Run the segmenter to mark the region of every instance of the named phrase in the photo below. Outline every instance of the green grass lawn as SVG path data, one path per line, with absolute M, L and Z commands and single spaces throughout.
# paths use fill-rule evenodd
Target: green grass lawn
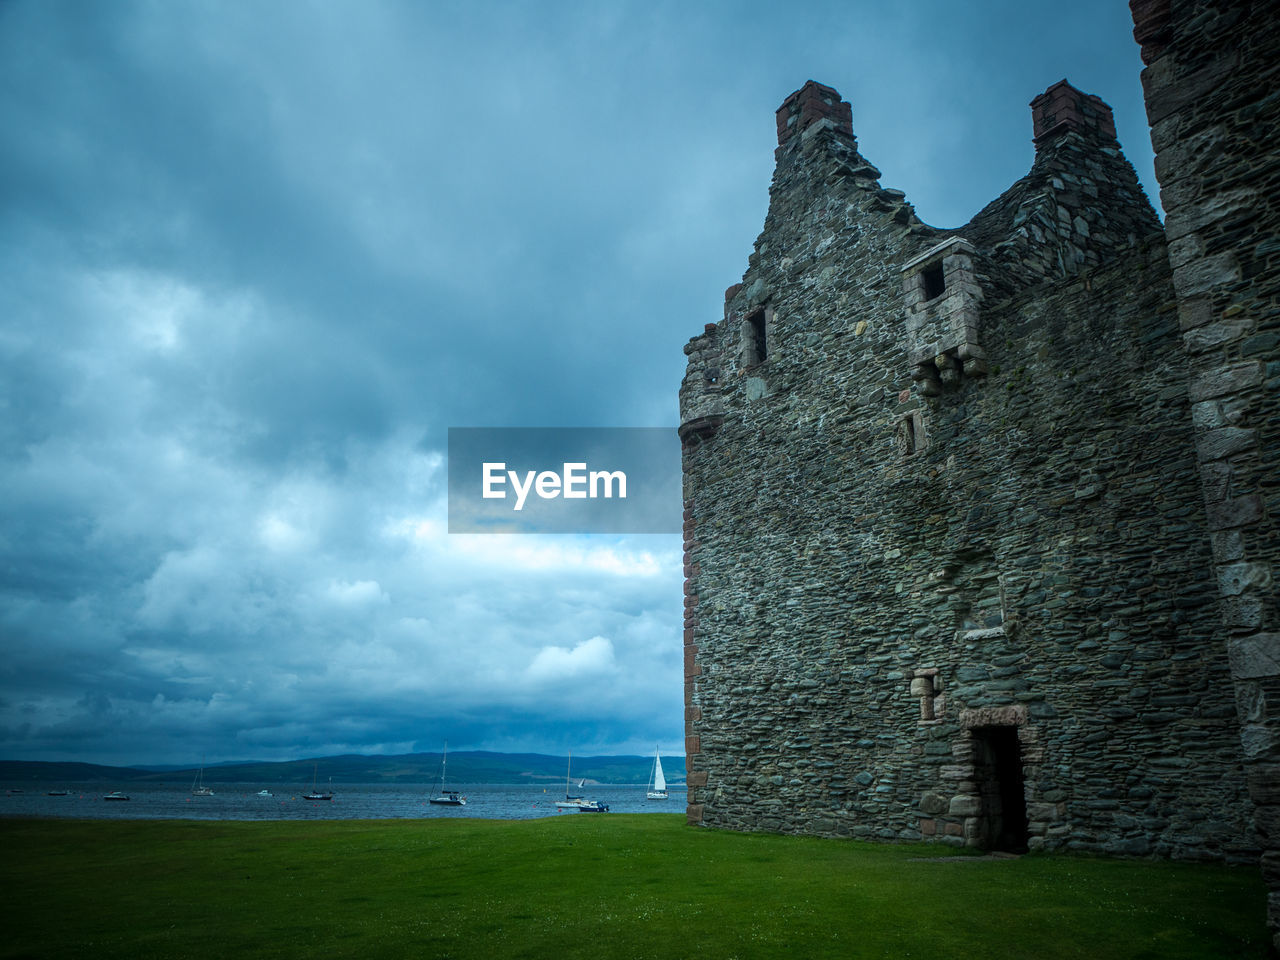
M 0 820 L 0 850 L 5 865 L 0 957 L 193 958 L 297 957 L 532 958 L 615 960 L 622 958 L 772 958 L 984 958 L 1225 958 L 1266 956 L 1264 891 L 1258 870 L 1178 863 L 1036 856 L 1012 860 L 938 860 L 954 851 L 934 845 L 890 845 L 690 829 L 680 815 L 606 815 L 521 821 L 425 820 L 235 822 Z

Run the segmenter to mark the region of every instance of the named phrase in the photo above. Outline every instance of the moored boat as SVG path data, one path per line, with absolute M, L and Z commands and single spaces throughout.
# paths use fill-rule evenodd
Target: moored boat
M 460 795 L 457 791 L 447 790 L 445 788 L 447 753 L 447 741 L 445 741 L 442 753 L 442 760 L 440 786 L 436 796 L 429 798 L 429 802 L 435 805 L 464 806 L 467 802 L 466 796 Z
M 191 796 L 212 796 L 214 792 L 211 787 L 204 785 L 203 780 L 203 761 L 193 782 L 191 792 Z
M 564 800 L 555 802 L 555 806 L 559 809 L 578 809 L 583 804 L 587 802 L 582 795 L 574 796 L 570 794 L 571 772 L 571 750 L 568 754 L 566 773 L 566 784 Z M 580 783 L 579 788 L 583 785 Z
M 319 791 L 317 786 L 318 772 L 318 763 L 313 765 L 313 783 L 310 793 L 304 795 L 303 799 L 313 801 L 333 801 L 333 796 L 331 786 L 332 778 L 330 777 L 329 781 L 330 785 L 327 792 L 323 792 Z
M 658 747 L 655 745 L 655 757 L 646 799 L 667 799 L 668 795 L 664 773 L 660 761 Z
M 608 812 L 608 806 L 597 801 L 585 799 L 582 795 L 571 795 L 570 791 L 571 777 L 571 752 L 570 750 L 567 763 L 565 796 L 564 800 L 559 800 L 554 803 L 557 808 L 563 810 L 573 810 L 583 812 Z M 579 782 L 579 790 L 585 782 L 585 778 Z

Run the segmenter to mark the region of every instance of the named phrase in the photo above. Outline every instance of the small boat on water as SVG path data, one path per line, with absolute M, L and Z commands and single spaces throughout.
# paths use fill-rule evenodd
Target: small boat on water
M 655 745 L 655 758 L 647 793 L 647 799 L 668 799 L 668 795 L 664 773 L 660 761 L 658 747 Z
M 268 789 L 263 789 L 257 792 L 256 796 L 263 797 L 272 797 L 273 795 Z
M 126 794 L 121 791 L 112 791 L 104 796 L 103 799 L 107 801 L 129 801 L 131 798 Z
M 211 787 L 204 785 L 203 780 L 203 763 L 193 781 L 191 792 L 191 796 L 212 796 L 214 792 Z
M 67 796 L 70 792 L 62 788 L 62 790 L 52 790 L 47 792 L 47 796 Z
M 571 752 L 569 750 L 566 773 L 566 780 L 565 797 L 563 801 L 556 801 L 555 806 L 559 809 L 578 809 L 582 804 L 587 802 L 582 795 L 575 796 L 570 794 L 571 772 Z M 580 790 L 582 785 L 580 781 L 579 788 Z
M 594 800 L 588 800 L 580 795 L 575 796 L 570 793 L 571 775 L 571 752 L 570 750 L 566 774 L 566 790 L 564 800 L 555 801 L 556 808 L 563 810 L 568 809 L 583 812 L 608 812 L 608 806 Z M 582 788 L 585 779 L 580 781 L 578 789 Z
M 442 756 L 440 787 L 436 796 L 429 798 L 430 803 L 436 805 L 462 806 L 467 804 L 467 799 L 456 791 L 446 791 L 445 786 L 445 779 L 447 755 L 447 741 L 445 741 Z
M 333 801 L 333 796 L 331 787 L 332 777 L 329 778 L 329 787 L 327 792 L 321 793 L 317 787 L 318 763 L 313 766 L 313 784 L 310 793 L 306 794 L 302 799 L 313 801 Z

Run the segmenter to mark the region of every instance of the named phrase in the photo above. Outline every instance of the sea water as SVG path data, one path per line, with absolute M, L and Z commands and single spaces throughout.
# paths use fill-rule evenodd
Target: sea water
M 322 791 L 334 794 L 331 801 L 304 800 L 311 784 L 211 783 L 212 796 L 192 796 L 190 784 L 128 783 L 30 784 L 0 784 L 0 817 L 52 817 L 130 819 L 196 819 L 219 820 L 452 818 L 526 819 L 553 816 L 596 816 L 555 807 L 555 800 L 564 798 L 564 786 L 458 785 L 458 792 L 467 798 L 466 806 L 432 805 L 428 799 L 438 793 L 422 784 L 321 784 Z M 669 800 L 648 800 L 645 785 L 586 786 L 572 793 L 607 804 L 614 813 L 684 813 L 684 789 L 672 790 Z M 104 800 L 105 795 L 115 789 L 131 797 L 128 801 Z M 49 796 L 48 790 L 68 790 L 66 796 Z M 267 798 L 257 795 L 264 787 L 273 794 Z

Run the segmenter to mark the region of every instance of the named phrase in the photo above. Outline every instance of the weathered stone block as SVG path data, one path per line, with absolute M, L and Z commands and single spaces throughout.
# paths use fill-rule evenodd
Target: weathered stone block
M 1244 594 L 1246 595 L 1221 597 L 1219 604 L 1225 626 L 1254 631 L 1262 625 L 1263 607 L 1261 599 L 1255 594 Z
M 1254 495 L 1247 495 L 1216 503 L 1205 504 L 1210 530 L 1218 531 L 1255 524 L 1263 515 L 1263 504 L 1260 496 Z
M 1275 759 L 1276 738 L 1275 734 L 1270 726 L 1263 723 L 1246 723 L 1241 728 L 1240 736 L 1242 756 L 1247 760 Z
M 1207 431 L 1197 438 L 1196 444 L 1198 456 L 1203 460 L 1216 460 L 1231 456 L 1254 447 L 1257 441 L 1257 430 L 1233 427 L 1220 427 Z
M 1027 808 L 1027 817 L 1044 823 L 1057 822 L 1061 817 L 1061 811 L 1058 804 L 1039 802 L 1041 803 L 1028 803 Z
M 1266 705 L 1266 699 L 1262 689 L 1262 685 L 1256 680 L 1236 679 L 1234 686 L 1237 714 L 1242 724 L 1263 722 L 1267 716 Z M 1275 802 L 1280 803 L 1280 797 Z
M 1253 328 L 1254 324 L 1250 318 L 1241 318 L 1231 321 L 1223 320 L 1211 323 L 1189 330 L 1183 336 L 1183 343 L 1189 353 L 1200 353 L 1221 348 L 1225 344 L 1239 340 Z
M 949 806 L 949 801 L 941 795 L 931 792 L 925 792 L 922 797 L 919 804 L 919 809 L 923 812 L 929 814 L 937 814 L 948 810 Z
M 1246 774 L 1251 799 L 1260 806 L 1280 807 L 1280 763 L 1258 763 L 1249 765 Z
M 1179 325 L 1185 331 L 1201 327 L 1210 323 L 1213 319 L 1212 298 L 1205 296 L 1197 297 L 1183 297 L 1179 299 L 1178 309 Z
M 1235 596 L 1251 590 L 1266 590 L 1272 585 L 1272 576 L 1269 563 L 1253 563 L 1237 563 L 1219 567 L 1217 573 L 1219 591 L 1224 596 Z
M 1264 376 L 1264 365 L 1258 361 L 1251 361 L 1218 368 L 1194 377 L 1188 388 L 1188 398 L 1194 402 L 1244 392 L 1261 384 Z

